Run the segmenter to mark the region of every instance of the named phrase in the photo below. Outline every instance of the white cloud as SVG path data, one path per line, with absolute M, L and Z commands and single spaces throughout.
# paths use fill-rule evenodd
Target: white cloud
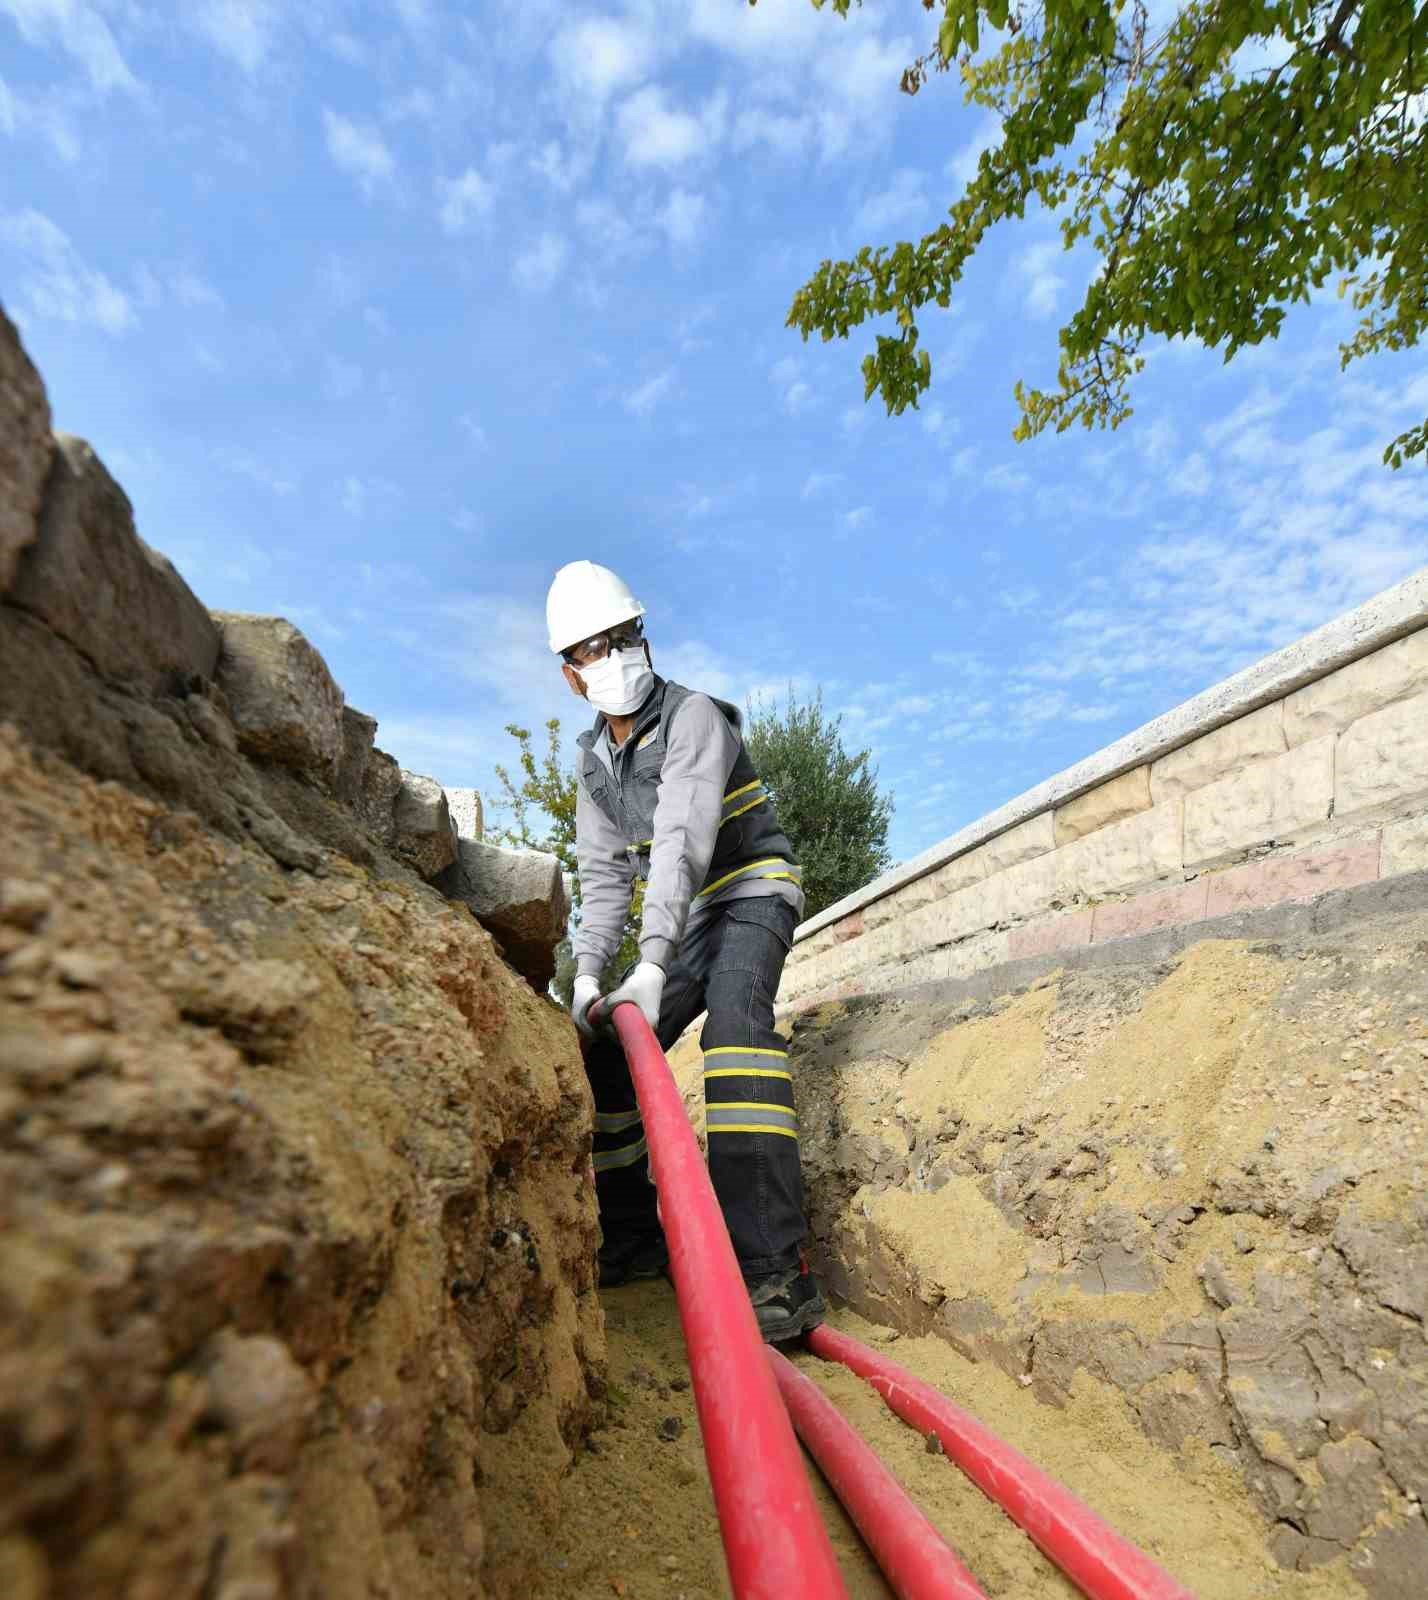
M 550 53 L 569 121 L 578 126 L 597 122 L 608 99 L 620 92 L 634 87 L 644 80 L 654 60 L 654 39 L 637 20 L 608 17 L 588 17 L 563 27 L 552 40 Z
M 603 195 L 581 200 L 576 207 L 576 222 L 606 254 L 614 256 L 621 255 L 636 245 L 636 232 L 626 213 Z
M 976 175 L 981 154 L 999 144 L 1002 136 L 1002 124 L 1000 116 L 993 112 L 987 112 L 970 138 L 953 156 L 947 163 L 944 170 L 946 175 L 965 185 L 969 183 Z
M 205 0 L 192 14 L 192 25 L 217 49 L 250 74 L 256 72 L 268 55 L 280 20 L 278 8 L 271 0 Z
M 843 473 L 821 473 L 816 471 L 809 474 L 802 487 L 799 498 L 804 501 L 809 501 L 834 488 L 843 481 Z
M 0 238 L 26 265 L 29 272 L 18 280 L 23 302 L 30 315 L 76 324 L 94 326 L 109 334 L 120 334 L 135 326 L 138 320 L 129 297 L 100 272 L 84 264 L 67 235 L 47 216 L 29 208 L 0 218 Z
M 741 109 L 734 118 L 729 141 L 736 151 L 743 151 L 758 145 L 764 145 L 776 154 L 790 160 L 800 158 L 805 154 L 814 136 L 813 119 L 807 114 L 795 116 L 763 106 L 754 106 Z
M 4 80 L 0 77 L 0 131 L 7 135 L 13 135 L 16 130 L 18 115 L 18 102 Z
M 1065 279 L 1056 272 L 1055 265 L 1064 253 L 1061 240 L 1046 240 L 1029 247 L 1014 258 L 1014 268 L 1026 285 L 1025 306 L 1031 315 L 1039 318 L 1049 316 L 1055 311 L 1061 292 L 1066 286 Z
M 855 531 L 864 527 L 872 519 L 872 508 L 868 506 L 861 506 L 849 510 L 843 513 L 842 521 L 845 527 L 851 531 Z
M 564 236 L 548 230 L 516 258 L 512 271 L 514 280 L 520 288 L 538 293 L 545 293 L 552 287 L 563 271 L 569 254 L 569 246 Z
M 670 194 L 663 208 L 657 213 L 656 222 L 665 233 L 672 247 L 687 248 L 695 242 L 703 228 L 707 208 L 704 196 L 677 187 Z
M 861 433 L 866 426 L 868 418 L 868 410 L 866 404 L 862 406 L 845 408 L 840 417 L 840 426 L 844 436 L 851 439 Z
M 485 450 L 488 446 L 488 436 L 485 428 L 471 414 L 465 413 L 459 419 L 459 424 L 472 446 L 478 450 Z
M 631 414 L 643 418 L 650 416 L 671 392 L 674 382 L 673 370 L 667 370 L 648 380 L 622 399 L 622 404 Z
M 99 9 L 76 0 L 0 0 L 0 13 L 9 14 L 27 43 L 40 46 L 56 45 L 81 64 L 92 87 L 103 93 L 113 89 L 139 94 L 141 86 L 124 60 L 118 45 Z
M 390 179 L 395 171 L 395 161 L 380 134 L 373 127 L 361 125 L 325 107 L 323 117 L 326 144 L 331 158 L 338 167 L 356 180 L 364 193 L 370 194 L 377 183 Z
M 297 487 L 297 480 L 250 451 L 236 446 L 223 446 L 213 450 L 212 459 L 221 469 L 248 480 L 279 496 L 291 494 Z
M 170 288 L 179 304 L 189 308 L 207 307 L 220 308 L 224 305 L 223 297 L 213 285 L 196 273 L 188 269 L 180 269 L 170 275 L 169 282 Z
M 1212 478 L 1203 455 L 1197 451 L 1187 456 L 1171 474 L 1169 480 L 1170 486 L 1179 493 L 1196 497 L 1204 495 L 1211 488 Z
M 891 182 L 886 188 L 867 197 L 858 210 L 854 223 L 859 229 L 877 235 L 926 213 L 928 206 L 923 174 L 915 169 L 901 169 L 895 173 Z
M 723 136 L 727 102 L 719 94 L 709 100 L 697 115 L 669 103 L 664 90 L 652 84 L 636 92 L 622 104 L 617 118 L 626 163 L 634 167 L 651 167 L 670 171 L 712 151 Z
M 530 168 L 544 178 L 560 193 L 569 193 L 578 180 L 578 173 L 574 164 L 559 141 L 552 139 L 547 141 L 529 161 Z
M 494 200 L 494 187 L 472 166 L 468 166 L 464 173 L 452 180 L 437 179 L 437 187 L 441 202 L 439 218 L 442 227 L 448 234 L 456 234 L 467 230 L 476 219 L 489 213 Z
M 791 357 L 785 357 L 775 364 L 769 373 L 770 381 L 779 395 L 781 407 L 791 416 L 796 416 L 810 407 L 815 397 L 811 386 L 803 379 L 798 361 Z

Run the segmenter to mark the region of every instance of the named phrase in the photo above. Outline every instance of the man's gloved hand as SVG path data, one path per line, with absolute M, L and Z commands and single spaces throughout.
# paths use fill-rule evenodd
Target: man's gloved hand
M 612 1016 L 616 1005 L 624 1001 L 635 1002 L 652 1030 L 657 1026 L 665 979 L 665 971 L 654 962 L 640 961 L 622 985 L 607 998 L 606 1015 Z
M 591 1005 L 599 996 L 599 986 L 597 978 L 589 973 L 575 977 L 571 1015 L 577 1029 L 584 1038 L 591 1039 L 595 1038 L 595 1033 L 586 1016 Z

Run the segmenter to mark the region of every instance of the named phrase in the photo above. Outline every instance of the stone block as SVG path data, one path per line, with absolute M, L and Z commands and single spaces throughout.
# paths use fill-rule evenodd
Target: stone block
M 394 807 L 395 849 L 423 878 L 433 879 L 457 861 L 457 835 L 453 825 L 445 792 L 437 780 L 403 769 Z
M 1127 901 L 1102 903 L 1095 908 L 1092 941 L 1099 942 L 1151 932 L 1162 927 L 1179 925 L 1203 919 L 1207 914 L 1208 883 L 1203 877 L 1190 883 L 1139 895 Z
M 984 876 L 989 876 L 1055 849 L 1054 813 L 1047 811 L 1024 822 L 995 837 L 969 854 L 976 858 Z M 974 864 L 969 861 L 963 870 L 970 870 Z
M 1378 834 L 1312 850 L 1267 857 L 1226 871 L 1207 875 L 1208 896 L 1205 914 L 1211 917 L 1293 901 L 1304 901 L 1333 890 L 1372 881 L 1379 876 L 1380 840 Z
M 1284 702 L 1285 734 L 1290 748 L 1329 733 L 1338 733 L 1360 719 L 1393 703 L 1428 692 L 1428 628 L 1424 628 L 1349 664 L 1290 695 Z
M 1041 914 L 1066 897 L 1062 881 L 1060 852 L 1052 852 L 1019 862 L 987 879 L 979 888 L 986 908 L 982 927 L 999 922 L 1018 922 Z
M 863 912 L 859 910 L 831 925 L 834 945 L 843 944 L 862 936 L 866 930 Z
M 336 778 L 347 741 L 342 718 L 343 696 L 321 656 L 300 631 L 284 618 L 217 611 L 213 615 L 223 633 L 217 678 L 228 699 L 241 748 L 249 755 L 331 780 Z
M 1204 788 L 1256 762 L 1274 758 L 1286 751 L 1282 702 L 1275 702 L 1225 725 L 1160 758 L 1150 766 L 1151 801 L 1157 803 Z
M 1185 800 L 1184 864 L 1188 868 L 1211 864 L 1248 847 L 1281 839 L 1329 817 L 1334 798 L 1334 736 L 1327 736 L 1289 750 L 1275 758 L 1257 761 L 1225 778 L 1189 793 Z
M 1388 825 L 1383 829 L 1380 875 L 1385 878 L 1400 874 L 1428 869 L 1428 813 Z
M 1428 692 L 1393 704 L 1358 720 L 1339 736 L 1335 764 L 1335 816 L 1339 816 L 1428 791 Z
M 1040 955 L 1088 944 L 1092 936 L 1093 911 L 1087 909 L 1046 918 L 1012 929 L 1009 934 L 1008 953 L 1012 958 Z
M 8 592 L 21 553 L 35 538 L 53 449 L 49 409 L 43 383 L 21 344 L 13 325 L 0 309 L 0 598 Z
M 1093 832 L 1149 809 L 1152 803 L 1150 791 L 1150 766 L 1143 765 L 1119 776 L 1060 807 L 1054 814 L 1054 836 L 1057 847 L 1068 844 Z
M 900 918 L 985 879 L 988 872 L 987 862 L 982 850 L 975 850 L 948 862 L 934 871 L 863 907 L 861 913 L 869 930 Z
M 158 694 L 185 695 L 195 679 L 211 679 L 219 657 L 219 631 L 170 561 L 144 544 L 135 531 L 131 503 L 86 442 L 58 434 L 36 538 L 17 563 L 7 600 L 36 618 L 76 650 L 104 677 Z
M 509 850 L 469 839 L 461 839 L 456 860 L 435 880 L 434 886 L 448 898 L 463 901 L 498 942 L 507 961 L 541 994 L 546 990 L 555 972 L 555 949 L 565 934 L 569 908 L 558 858 L 544 853 Z
M 1064 847 L 1056 856 L 1059 886 L 1063 899 L 1076 895 L 1092 897 L 1128 890 L 1180 873 L 1182 862 L 1183 809 L 1180 799 L 1171 799 L 1140 813 L 1104 827 Z
M 480 791 L 474 788 L 458 788 L 448 787 L 445 792 L 453 825 L 459 837 L 469 838 L 478 841 L 482 840 L 484 823 L 483 808 Z

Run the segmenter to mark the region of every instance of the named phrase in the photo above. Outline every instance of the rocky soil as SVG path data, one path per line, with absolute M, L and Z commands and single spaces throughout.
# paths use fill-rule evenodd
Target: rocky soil
M 1270 943 L 1202 942 L 1167 964 L 1046 977 L 1028 991 L 983 1005 L 919 996 L 826 1007 L 797 1020 L 792 1041 L 817 1259 L 832 1288 L 857 1311 L 912 1335 L 934 1334 L 970 1360 L 994 1366 L 1067 1425 L 1087 1390 L 1109 1385 L 1148 1439 L 1256 1508 L 1267 1556 L 1282 1570 L 1343 1576 L 1376 1600 L 1421 1597 L 1428 1571 L 1428 1352 L 1423 1321 L 1428 1307 L 1428 912 L 1379 918 L 1337 933 Z
M 525 856 L 505 952 L 531 958 L 519 974 L 469 907 L 426 883 L 457 859 L 457 842 L 440 786 L 399 770 L 298 631 L 279 619 L 209 615 L 170 564 L 138 538 L 127 499 L 83 441 L 51 436 L 42 385 L 0 314 L 0 1594 L 7 1600 L 436 1600 L 524 1594 L 549 1530 L 522 1507 L 522 1473 L 559 1479 L 601 1409 L 604 1333 L 592 1281 L 597 1232 L 589 1164 L 590 1100 L 569 1020 L 540 990 L 566 904 L 554 861 Z

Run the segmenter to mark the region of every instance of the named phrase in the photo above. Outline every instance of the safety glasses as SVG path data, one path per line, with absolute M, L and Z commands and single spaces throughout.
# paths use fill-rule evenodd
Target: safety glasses
M 566 662 L 576 667 L 592 665 L 604 659 L 611 651 L 636 647 L 644 641 L 642 623 L 636 618 L 583 641 L 563 651 L 562 656 Z

